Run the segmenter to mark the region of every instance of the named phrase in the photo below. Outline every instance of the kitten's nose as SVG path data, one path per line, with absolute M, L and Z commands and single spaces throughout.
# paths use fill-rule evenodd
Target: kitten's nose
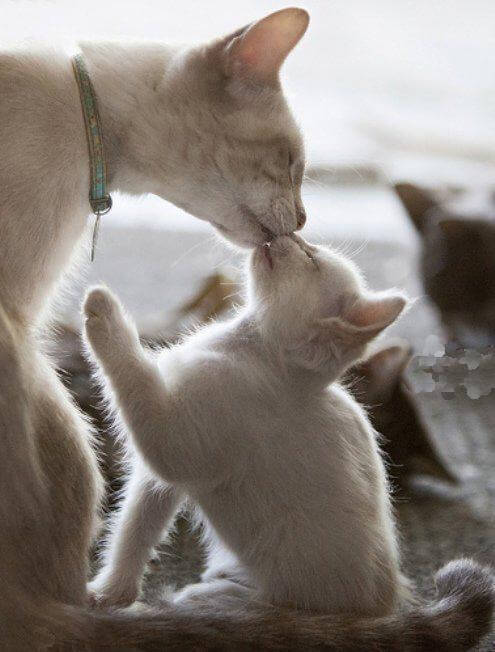
M 297 225 L 296 230 L 298 230 L 302 229 L 306 222 L 306 214 L 304 210 L 300 209 L 297 213 Z

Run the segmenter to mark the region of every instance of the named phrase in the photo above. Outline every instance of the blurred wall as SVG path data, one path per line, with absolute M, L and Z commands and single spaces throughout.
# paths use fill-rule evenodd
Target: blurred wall
M 375 164 L 389 177 L 419 176 L 445 178 L 452 180 L 490 178 L 495 159 L 495 2 L 490 0 L 307 0 L 301 3 L 311 12 L 312 20 L 308 34 L 287 63 L 284 76 L 295 112 L 306 133 L 310 162 L 331 165 Z M 203 40 L 228 32 L 270 11 L 291 3 L 268 0 L 144 0 L 69 1 L 0 0 L 0 40 L 4 46 L 41 39 L 69 44 L 77 37 L 89 38 L 126 37 L 175 41 Z

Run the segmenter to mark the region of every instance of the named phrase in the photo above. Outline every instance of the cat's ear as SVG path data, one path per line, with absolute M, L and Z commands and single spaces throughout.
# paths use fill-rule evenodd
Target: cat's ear
M 232 37 L 228 41 L 224 50 L 225 58 L 225 72 L 230 77 L 238 77 L 260 84 L 272 84 L 277 81 L 280 68 L 288 55 L 305 33 L 309 22 L 309 15 L 306 10 L 299 8 L 286 8 L 275 12 L 252 24 Z
M 394 187 L 396 193 L 403 205 L 406 211 L 414 225 L 420 233 L 424 233 L 428 220 L 428 213 L 433 209 L 437 208 L 439 204 L 437 200 L 434 196 L 433 192 L 409 183 L 397 183 Z
M 354 369 L 355 376 L 359 378 L 364 390 L 364 403 L 384 403 L 389 400 L 403 373 L 412 356 L 411 346 L 407 342 L 397 340 L 394 344 L 381 348 Z
M 461 238 L 467 235 L 467 231 L 465 223 L 462 219 L 450 218 L 446 218 L 438 221 L 438 227 L 444 236 L 455 238 Z
M 338 371 L 339 365 L 344 364 L 351 358 L 353 351 L 362 353 L 365 346 L 396 319 L 404 308 L 407 302 L 402 294 L 381 293 L 359 297 L 343 312 L 341 317 L 333 317 L 320 319 L 314 325 L 306 341 L 297 345 L 293 351 L 296 361 L 303 367 L 317 371 Z

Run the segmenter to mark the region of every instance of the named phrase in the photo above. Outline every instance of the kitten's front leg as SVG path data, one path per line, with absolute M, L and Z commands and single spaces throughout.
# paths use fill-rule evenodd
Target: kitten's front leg
M 105 288 L 95 288 L 88 293 L 84 306 L 85 318 L 85 336 L 105 375 L 105 382 L 109 390 L 114 396 L 138 450 L 151 469 L 169 483 L 175 484 L 191 476 L 196 480 L 204 473 L 201 450 L 192 451 L 192 442 L 188 437 L 183 410 L 175 404 L 155 364 L 145 353 L 140 343 L 135 325 L 126 316 L 117 299 Z
M 173 487 L 162 484 L 150 475 L 141 465 L 135 467 L 125 489 L 125 496 L 115 516 L 112 518 L 105 550 L 103 567 L 87 588 L 93 603 L 100 606 L 126 606 L 132 604 L 138 596 L 140 583 L 145 565 L 165 529 L 171 522 L 182 500 L 182 494 Z
M 83 309 L 85 314 L 85 336 L 106 372 L 112 377 L 114 373 L 124 372 L 126 367 L 134 361 L 140 361 L 144 356 L 135 325 L 131 319 L 127 318 L 118 299 L 106 287 L 95 287 L 90 290 L 86 296 Z

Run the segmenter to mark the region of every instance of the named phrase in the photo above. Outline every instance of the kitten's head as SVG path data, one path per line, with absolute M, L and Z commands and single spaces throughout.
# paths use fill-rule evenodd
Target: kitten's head
M 155 157 L 160 157 L 160 148 L 167 148 L 167 159 L 174 157 L 174 170 L 157 168 L 156 191 L 197 217 L 209 221 L 228 239 L 242 246 L 253 246 L 265 241 L 273 235 L 290 233 L 304 225 L 305 216 L 300 193 L 305 161 L 301 135 L 288 107 L 280 85 L 279 72 L 284 60 L 306 31 L 309 19 L 304 9 L 288 8 L 274 13 L 216 42 L 180 52 L 167 72 L 161 95 L 162 110 L 176 112 L 176 133 L 167 133 L 152 146 L 156 151 Z
M 258 247 L 252 254 L 248 288 L 250 303 L 256 314 L 264 337 L 286 353 L 289 361 L 300 367 L 313 371 L 325 380 L 338 377 L 351 364 L 363 356 L 368 343 L 393 322 L 402 311 L 406 303 L 404 296 L 397 292 L 373 293 L 367 290 L 359 271 L 351 261 L 325 247 L 309 245 L 297 235 L 277 237 L 269 246 Z

